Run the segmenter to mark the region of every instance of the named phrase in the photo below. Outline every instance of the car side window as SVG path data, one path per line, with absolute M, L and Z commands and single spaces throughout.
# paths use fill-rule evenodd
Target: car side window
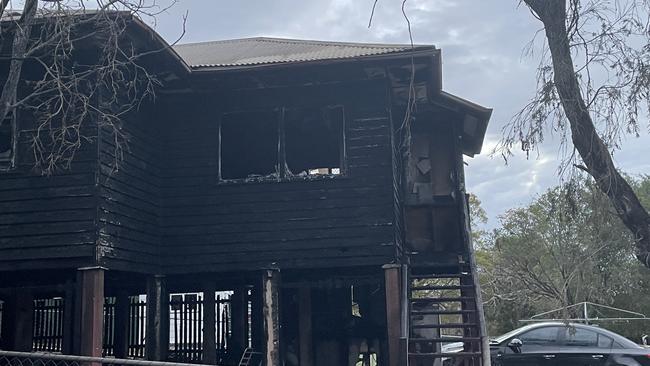
M 543 327 L 526 332 L 522 334 L 518 337 L 522 342 L 524 346 L 529 346 L 533 345 L 540 346 L 544 346 L 555 345 L 557 342 L 558 331 L 559 327 Z
M 595 332 L 589 330 L 578 328 L 574 328 L 570 327 L 565 329 L 564 345 L 572 347 L 596 347 L 599 343 L 598 338 L 599 334 Z
M 598 348 L 604 348 L 609 349 L 614 348 L 614 340 L 611 338 L 601 334 L 599 334 L 598 337 Z

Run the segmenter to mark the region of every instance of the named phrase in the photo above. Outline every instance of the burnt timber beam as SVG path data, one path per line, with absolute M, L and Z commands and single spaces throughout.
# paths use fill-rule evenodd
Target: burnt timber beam
M 252 290 L 251 297 L 251 341 L 253 350 L 261 352 L 264 348 L 264 336 L 263 306 L 262 283 L 261 278 L 256 281 L 255 285 Z
M 128 358 L 128 333 L 129 329 L 128 325 L 129 309 L 129 299 L 128 292 L 123 290 L 118 292 L 116 296 L 115 307 L 114 334 L 114 354 L 116 358 Z
M 401 266 L 397 264 L 390 264 L 383 266 L 385 277 L 386 309 L 388 352 L 388 357 L 389 361 L 388 366 L 400 366 L 400 346 L 401 324 L 401 310 L 400 306 L 401 298 L 400 284 L 401 280 Z
M 311 288 L 307 287 L 303 287 L 298 290 L 299 304 L 298 303 L 299 311 L 299 336 L 300 366 L 313 366 L 313 345 L 312 322 L 312 307 Z
M 247 346 L 248 334 L 248 289 L 244 287 L 235 288 L 231 297 L 231 312 L 232 316 L 231 320 L 232 324 L 232 343 L 231 341 L 232 351 L 236 354 L 240 354 Z
M 78 341 L 79 346 L 78 351 L 81 356 L 101 357 L 103 349 L 103 317 L 104 295 L 104 277 L 106 269 L 102 267 L 86 267 L 84 268 L 79 268 L 77 274 L 77 304 L 75 312 L 78 314 L 78 333 L 75 337 Z
M 162 361 L 166 360 L 169 343 L 169 295 L 167 291 L 166 280 L 165 276 L 160 275 L 156 275 L 148 278 L 147 283 L 146 320 L 146 342 L 145 355 L 148 360 L 157 361 Z
M 203 357 L 202 362 L 206 364 L 216 364 L 217 359 L 216 350 L 216 321 L 215 298 L 215 293 L 216 291 L 214 283 L 209 282 L 204 285 L 203 290 L 204 301 L 203 306 Z
M 75 286 L 74 281 L 68 280 L 65 285 L 64 298 L 63 327 L 63 331 L 62 354 L 71 354 L 73 353 L 75 330 L 74 326 L 75 322 L 75 314 L 74 309 L 76 296 L 75 295 Z
M 32 351 L 33 304 L 33 295 L 30 291 L 22 289 L 13 289 L 4 302 L 2 316 L 2 341 L 0 348 L 9 350 L 29 352 Z
M 263 308 L 264 334 L 265 338 L 265 354 L 266 366 L 281 366 L 280 341 L 280 319 L 279 296 L 280 273 L 278 269 L 268 269 L 263 272 L 262 290 Z

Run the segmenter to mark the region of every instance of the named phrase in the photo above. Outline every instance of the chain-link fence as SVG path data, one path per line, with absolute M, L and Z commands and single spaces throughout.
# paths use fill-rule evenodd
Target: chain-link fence
M 35 353 L 4 351 L 0 350 L 0 366 L 96 366 L 113 365 L 136 366 L 214 366 L 216 365 L 191 364 L 168 362 L 151 361 L 97 357 L 76 356 L 46 353 Z

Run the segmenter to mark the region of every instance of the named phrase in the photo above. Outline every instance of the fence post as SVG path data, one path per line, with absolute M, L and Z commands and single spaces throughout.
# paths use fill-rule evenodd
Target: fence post
M 65 286 L 63 318 L 63 335 L 62 354 L 72 354 L 74 345 L 73 340 L 76 328 L 74 327 L 75 321 L 75 315 L 74 308 L 76 299 L 75 294 L 75 283 L 71 280 L 67 280 Z
M 129 316 L 129 298 L 128 293 L 122 290 L 118 292 L 115 300 L 114 336 L 114 356 L 117 358 L 128 358 L 128 338 L 129 324 L 128 320 Z
M 145 335 L 146 339 L 145 346 L 145 352 L 147 360 L 162 361 L 166 360 L 169 346 L 169 295 L 167 291 L 165 277 L 161 275 L 156 275 L 148 278 L 147 283 L 146 318 L 146 330 Z
M 251 291 L 251 341 L 253 349 L 261 352 L 264 348 L 263 302 L 262 291 L 262 281 L 256 281 Z
M 216 332 L 215 293 L 216 291 L 214 283 L 209 282 L 204 285 L 203 290 L 203 358 L 202 362 L 205 364 L 216 364 L 216 340 L 215 336 Z

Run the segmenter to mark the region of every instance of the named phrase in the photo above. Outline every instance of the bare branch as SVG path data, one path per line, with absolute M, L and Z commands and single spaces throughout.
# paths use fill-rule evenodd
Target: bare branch
M 144 65 L 143 60 L 152 55 L 167 50 L 170 45 L 147 50 L 136 49 L 131 42 L 125 42 L 126 29 L 139 17 L 153 18 L 168 7 L 159 8 L 154 1 L 128 0 L 96 0 L 95 9 L 86 9 L 86 3 L 72 0 L 62 0 L 54 2 L 45 2 L 39 9 L 26 7 L 17 26 L 34 17 L 38 19 L 32 26 L 7 28 L 3 22 L 3 32 L 17 38 L 25 28 L 33 33 L 28 39 L 23 50 L 15 48 L 21 44 L 15 42 L 10 58 L 12 67 L 28 63 L 40 72 L 24 76 L 15 67 L 9 70 L 9 78 L 1 95 L 0 117 L 19 109 L 30 115 L 35 123 L 33 127 L 25 126 L 20 127 L 24 136 L 30 138 L 35 168 L 45 174 L 51 174 L 61 168 L 69 168 L 79 150 L 84 144 L 93 143 L 99 132 L 113 139 L 114 170 L 118 167 L 123 153 L 128 147 L 128 136 L 122 131 L 121 124 L 127 116 L 137 111 L 143 102 L 155 97 L 155 92 L 160 83 Z M 76 53 L 84 49 L 93 49 L 87 53 L 93 57 L 80 58 Z M 38 4 L 38 0 L 29 0 L 26 5 L 33 3 Z M 21 90 L 13 95 L 10 90 Z M 183 23 L 183 35 L 185 31 L 185 17 Z

